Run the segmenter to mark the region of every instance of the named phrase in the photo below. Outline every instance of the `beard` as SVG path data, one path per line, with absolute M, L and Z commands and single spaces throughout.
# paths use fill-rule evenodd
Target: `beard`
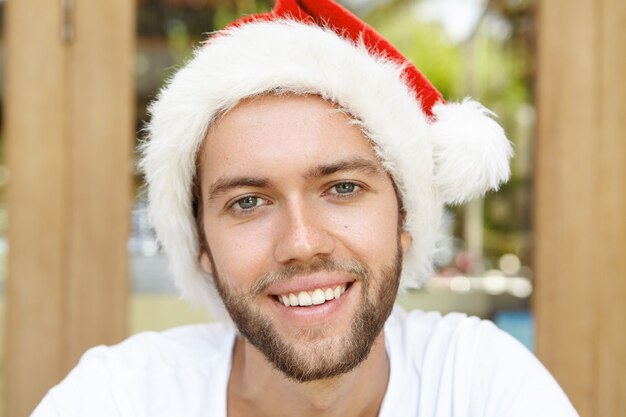
M 340 260 L 329 258 L 321 258 L 308 265 L 293 265 L 276 272 L 264 274 L 257 278 L 249 294 L 229 287 L 217 274 L 215 264 L 209 252 L 216 287 L 231 318 L 242 335 L 263 354 L 270 364 L 290 379 L 300 382 L 306 382 L 335 377 L 351 371 L 366 359 L 392 310 L 398 290 L 402 260 L 402 251 L 399 245 L 394 259 L 386 266 L 377 271 L 372 271 L 362 262 L 355 260 Z M 253 301 L 263 294 L 264 290 L 275 283 L 300 275 L 311 274 L 319 271 L 351 273 L 362 285 L 362 300 L 348 330 L 337 337 L 326 337 L 324 329 L 301 330 L 289 336 L 298 341 L 290 344 L 280 333 L 270 318 L 254 307 Z

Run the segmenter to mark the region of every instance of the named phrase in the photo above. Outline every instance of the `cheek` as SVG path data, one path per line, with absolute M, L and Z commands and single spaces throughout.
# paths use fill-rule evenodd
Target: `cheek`
M 379 204 L 365 207 L 355 207 L 344 210 L 340 213 L 329 216 L 333 219 L 335 234 L 340 241 L 363 260 L 368 262 L 372 267 L 388 263 L 389 258 L 396 255 L 398 240 L 398 216 L 396 204 L 383 201 Z
M 272 228 L 268 224 L 241 224 L 224 230 L 217 225 L 205 225 L 205 233 L 217 272 L 221 280 L 226 281 L 231 287 L 244 288 L 249 287 L 257 277 L 268 270 L 272 252 L 271 247 L 272 238 L 271 233 Z

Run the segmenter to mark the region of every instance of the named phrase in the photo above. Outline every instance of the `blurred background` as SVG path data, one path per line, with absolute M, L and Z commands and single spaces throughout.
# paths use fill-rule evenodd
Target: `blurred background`
M 536 352 L 561 383 L 579 411 L 584 416 L 626 416 L 626 306 L 626 220 L 626 160 L 625 129 L 626 9 L 622 0 L 606 0 L 599 5 L 590 0 L 542 2 L 538 0 L 345 0 L 341 3 L 376 28 L 414 62 L 450 102 L 472 95 L 497 113 L 515 148 L 511 180 L 497 193 L 448 210 L 450 239 L 436 274 L 426 287 L 400 296 L 399 303 L 408 308 L 462 312 L 490 319 Z M 0 416 L 27 415 L 44 393 L 63 377 L 89 345 L 115 343 L 136 332 L 211 320 L 205 311 L 191 308 L 178 298 L 163 255 L 147 219 L 143 180 L 133 168 L 147 107 L 167 78 L 191 56 L 194 46 L 238 16 L 269 10 L 273 1 L 247 0 L 112 0 L 105 5 L 90 5 L 73 0 L 33 1 L 27 6 L 17 0 L 0 0 L 1 124 L 0 149 L 0 409 Z

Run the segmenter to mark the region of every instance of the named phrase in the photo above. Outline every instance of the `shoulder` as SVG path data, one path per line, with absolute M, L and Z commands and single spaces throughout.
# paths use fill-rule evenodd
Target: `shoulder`
M 390 333 L 389 338 L 396 347 L 392 349 L 399 353 L 406 368 L 418 378 L 419 392 L 422 402 L 466 411 L 466 415 L 477 416 L 504 415 L 515 416 L 530 415 L 543 416 L 554 415 L 573 416 L 577 415 L 567 398 L 554 379 L 532 353 L 513 337 L 496 327 L 492 322 L 460 313 L 441 314 L 436 312 L 406 311 L 397 308 L 384 329 Z M 432 409 L 422 415 L 439 415 Z
M 467 353 L 472 353 L 472 357 L 479 357 L 484 353 L 494 353 L 503 352 L 506 358 L 514 359 L 518 355 L 528 359 L 534 357 L 524 346 L 508 334 L 498 328 L 490 321 L 467 315 L 463 313 L 450 313 L 443 315 L 438 312 L 427 312 L 416 310 L 407 312 L 397 306 L 386 324 L 385 331 L 393 334 L 396 343 L 400 343 L 411 353 L 414 360 L 418 363 L 423 363 L 428 358 L 430 363 L 436 357 L 444 359 L 445 355 Z
M 177 391 L 193 393 L 186 384 L 194 384 L 200 389 L 206 389 L 216 375 L 226 373 L 236 331 L 232 325 L 219 323 L 208 325 L 189 325 L 161 332 L 145 332 L 137 334 L 116 345 L 94 347 L 84 354 L 77 365 L 60 384 L 51 389 L 38 408 L 34 416 L 56 415 L 52 410 L 57 410 L 58 415 L 126 415 L 124 409 L 134 409 L 146 399 L 153 400 L 164 394 L 169 394 L 168 398 L 175 398 Z
M 195 368 L 204 364 L 209 364 L 222 356 L 231 349 L 235 334 L 234 328 L 230 324 L 219 323 L 217 324 L 200 324 L 183 326 L 160 332 L 144 332 L 137 334 L 114 346 L 101 346 L 88 351 L 80 361 L 79 366 L 92 361 L 105 362 L 112 375 L 122 375 L 127 372 L 150 371 L 156 364 L 160 370 L 171 368 L 176 369 Z
M 451 313 L 444 315 L 438 312 L 428 312 L 417 310 L 407 312 L 396 306 L 392 314 L 386 324 L 385 331 L 393 336 L 389 338 L 396 343 L 400 343 L 406 352 L 404 353 L 410 354 L 417 364 L 424 362 L 425 356 L 439 355 L 443 352 L 453 350 L 461 346 L 467 348 L 471 345 L 482 341 L 489 344 L 492 338 L 494 343 L 501 343 L 507 337 L 498 329 L 491 322 L 461 313 Z
M 162 372 L 169 369 L 180 370 L 209 366 L 230 350 L 235 333 L 231 325 L 221 324 L 200 324 L 183 326 L 160 332 L 143 332 L 132 336 L 118 344 L 111 346 L 100 346 L 92 348 L 83 355 L 74 371 L 88 379 L 93 373 L 105 374 L 110 378 L 123 378 L 135 373 L 145 373 Z

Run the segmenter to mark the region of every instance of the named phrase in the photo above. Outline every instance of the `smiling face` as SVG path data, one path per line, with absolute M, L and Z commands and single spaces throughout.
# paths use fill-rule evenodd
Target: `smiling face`
M 391 310 L 397 291 L 403 250 L 407 249 L 410 239 L 400 228 L 399 209 L 392 181 L 382 167 L 370 143 L 347 115 L 316 96 L 266 96 L 242 102 L 219 119 L 207 135 L 199 161 L 201 221 L 206 244 L 200 260 L 203 268 L 212 273 L 225 305 L 242 334 L 287 376 L 302 381 L 331 377 L 351 370 L 366 357 Z

